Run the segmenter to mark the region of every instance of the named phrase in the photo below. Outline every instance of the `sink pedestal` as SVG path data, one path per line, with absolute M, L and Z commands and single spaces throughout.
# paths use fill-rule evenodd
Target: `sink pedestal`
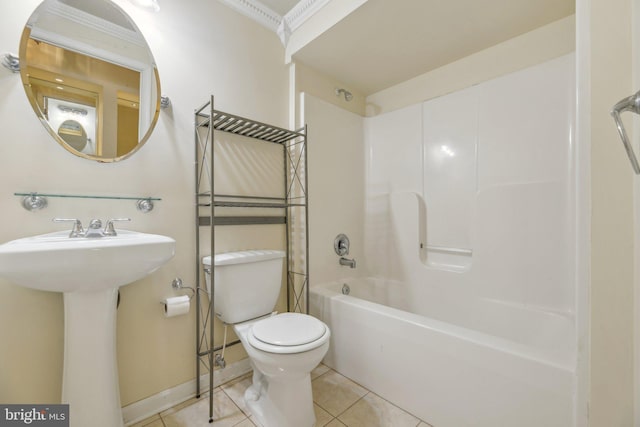
M 116 354 L 116 309 L 118 288 L 146 277 L 171 259 L 175 252 L 175 240 L 169 237 L 126 230 L 118 230 L 118 234 L 92 238 L 84 237 L 70 238 L 67 230 L 14 240 L 0 245 L 0 276 L 24 287 L 47 291 L 62 292 L 64 296 L 65 325 L 62 403 L 69 403 L 70 427 L 123 427 L 119 393 Z
M 63 382 L 62 391 L 62 403 L 69 403 L 70 427 L 123 427 L 123 422 L 118 383 L 118 375 L 116 355 L 116 311 L 118 288 L 113 288 L 88 292 L 64 292 L 65 333 Z

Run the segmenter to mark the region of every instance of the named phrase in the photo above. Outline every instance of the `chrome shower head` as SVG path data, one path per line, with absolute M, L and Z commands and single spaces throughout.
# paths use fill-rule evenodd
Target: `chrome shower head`
M 340 95 L 344 95 L 345 101 L 349 102 L 350 101 L 353 99 L 353 94 L 345 89 L 343 88 L 336 88 L 335 91 L 336 96 L 340 97 Z

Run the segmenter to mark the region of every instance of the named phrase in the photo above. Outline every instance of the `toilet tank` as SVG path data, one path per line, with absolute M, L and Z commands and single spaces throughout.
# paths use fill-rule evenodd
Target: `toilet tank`
M 285 251 L 273 250 L 250 250 L 246 251 L 222 253 L 215 255 L 214 282 L 214 309 L 216 314 L 223 322 L 231 324 L 242 322 L 271 313 L 274 309 L 281 289 L 282 281 L 283 262 L 285 255 Z M 202 260 L 205 271 L 205 278 L 207 282 L 207 289 L 210 293 L 211 284 L 210 275 L 211 257 L 207 256 Z

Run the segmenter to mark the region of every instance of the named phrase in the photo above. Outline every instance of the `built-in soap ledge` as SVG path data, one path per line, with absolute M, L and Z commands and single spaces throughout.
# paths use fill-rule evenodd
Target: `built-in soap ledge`
M 420 242 L 420 256 L 423 263 L 431 267 L 445 270 L 461 272 L 468 270 L 471 266 L 473 255 L 473 250 L 468 248 L 449 247 L 429 245 Z
M 161 201 L 161 198 L 151 197 L 116 196 L 79 195 L 42 193 L 31 192 L 17 192 L 13 195 L 22 197 L 22 206 L 29 211 L 41 210 L 48 206 L 48 198 L 72 198 L 81 199 L 112 200 L 132 200 L 136 202 L 136 208 L 143 213 L 148 213 L 154 209 L 154 202 Z

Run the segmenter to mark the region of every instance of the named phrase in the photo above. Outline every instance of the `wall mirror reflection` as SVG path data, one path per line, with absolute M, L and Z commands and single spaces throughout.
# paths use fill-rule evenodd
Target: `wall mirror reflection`
M 32 14 L 24 29 L 20 47 L 21 74 L 26 93 L 34 110 L 53 138 L 67 150 L 81 157 L 106 162 L 121 160 L 131 155 L 148 139 L 158 118 L 160 102 L 160 83 L 152 54 L 143 36 L 129 16 L 110 0 L 44 0 Z
M 76 151 L 90 155 L 98 155 L 96 140 L 96 108 L 91 106 L 52 98 L 44 98 L 45 114 L 48 118 L 48 122 L 61 138 Z
M 81 124 L 74 120 L 65 120 L 58 129 L 58 135 L 69 145 L 77 151 L 84 152 L 91 140 L 87 137 L 87 133 Z M 90 154 L 94 154 L 95 150 L 90 144 L 88 152 Z

